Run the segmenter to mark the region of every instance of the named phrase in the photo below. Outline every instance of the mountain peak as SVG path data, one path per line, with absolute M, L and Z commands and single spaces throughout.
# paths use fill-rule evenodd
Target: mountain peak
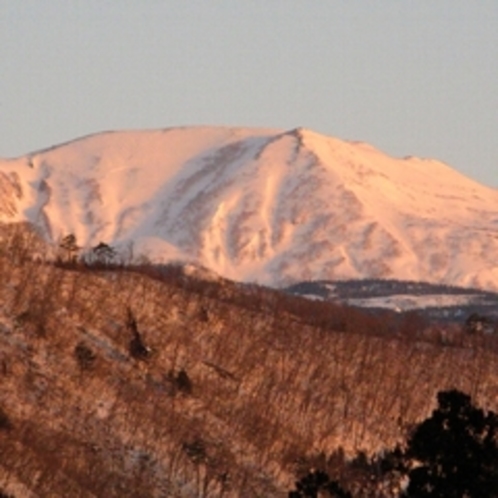
M 102 241 L 122 252 L 133 243 L 135 252 L 160 263 L 175 260 L 191 261 L 233 279 L 281 286 L 305 279 L 394 278 L 498 289 L 498 271 L 493 256 L 498 250 L 498 191 L 477 184 L 440 162 L 415 158 L 394 159 L 369 145 L 324 136 L 303 127 L 287 131 L 267 129 L 202 126 L 143 131 L 108 132 L 92 135 L 16 159 L 0 161 L 0 221 L 6 223 L 28 221 L 35 224 L 52 243 L 71 232 L 77 236 L 79 245 L 88 250 Z

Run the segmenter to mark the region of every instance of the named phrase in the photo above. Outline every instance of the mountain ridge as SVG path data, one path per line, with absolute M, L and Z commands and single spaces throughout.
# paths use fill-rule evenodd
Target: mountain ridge
M 233 280 L 283 286 L 306 280 L 365 278 L 394 278 L 498 290 L 498 270 L 492 256 L 498 249 L 498 190 L 485 187 L 438 161 L 418 158 L 393 159 L 371 145 L 328 137 L 303 128 L 288 130 L 199 126 L 138 131 L 108 131 L 87 136 L 17 158 L 0 161 L 0 223 L 29 221 L 39 228 L 47 240 L 54 242 L 72 232 L 86 250 L 103 241 L 123 252 L 133 247 L 133 255 L 144 254 L 154 262 L 184 261 L 197 263 Z

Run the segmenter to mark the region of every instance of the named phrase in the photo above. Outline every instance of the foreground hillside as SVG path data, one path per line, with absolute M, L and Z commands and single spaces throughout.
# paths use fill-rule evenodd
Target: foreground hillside
M 498 396 L 496 341 L 492 338 L 469 338 L 456 331 L 447 336 L 416 329 L 411 321 L 395 329 L 388 320 L 370 317 L 345 309 L 285 296 L 274 291 L 238 285 L 227 281 L 202 281 L 175 269 L 99 270 L 82 267 L 59 268 L 27 259 L 16 233 L 4 237 L 0 253 L 0 487 L 17 497 L 58 496 L 85 497 L 199 497 L 284 497 L 298 475 L 318 458 L 328 458 L 341 447 L 351 457 L 360 449 L 373 454 L 403 439 L 409 426 L 429 414 L 438 390 L 455 387 L 472 395 L 476 401 L 496 411 Z
M 231 279 L 283 287 L 302 281 L 362 278 L 391 278 L 498 290 L 498 272 L 494 256 L 498 251 L 498 191 L 479 185 L 439 162 L 414 158 L 394 159 L 366 144 L 341 141 L 303 129 L 285 131 L 237 128 L 193 127 L 154 131 L 101 133 L 16 159 L 0 161 L 0 223 L 29 221 L 43 231 L 45 238 L 53 243 L 72 233 L 85 251 L 102 242 L 115 246 L 126 261 L 143 254 L 154 262 L 193 261 Z

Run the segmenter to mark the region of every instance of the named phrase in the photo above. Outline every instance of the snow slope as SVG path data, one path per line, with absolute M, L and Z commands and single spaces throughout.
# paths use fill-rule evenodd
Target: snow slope
M 113 132 L 97 134 L 16 159 L 0 160 L 0 222 L 32 221 L 53 242 L 72 232 L 86 249 L 102 241 L 127 251 L 132 240 L 135 254 L 145 254 L 155 261 L 183 260 L 197 262 L 228 278 L 279 286 L 309 279 L 393 278 L 498 290 L 498 191 L 475 183 L 441 162 L 414 158 L 394 159 L 364 143 L 345 142 L 303 129 L 289 131 L 214 127 L 188 127 L 155 131 Z

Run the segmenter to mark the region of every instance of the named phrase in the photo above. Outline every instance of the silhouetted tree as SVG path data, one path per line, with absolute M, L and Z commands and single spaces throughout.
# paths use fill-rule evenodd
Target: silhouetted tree
M 112 262 L 116 256 L 116 252 L 114 248 L 105 243 L 101 242 L 98 245 L 92 248 L 92 253 L 94 257 L 95 262 L 100 263 L 105 265 Z
M 66 254 L 66 261 L 68 262 L 75 263 L 77 258 L 77 254 L 80 248 L 77 244 L 76 237 L 74 234 L 69 234 L 62 239 L 60 246 Z
M 351 494 L 343 489 L 342 488 L 337 481 L 331 480 L 327 473 L 319 470 L 313 470 L 297 482 L 295 483 L 296 489 L 290 492 L 288 496 L 290 498 L 318 498 L 318 496 L 327 496 L 331 498 L 351 498 Z
M 485 413 L 482 409 L 474 407 L 469 396 L 457 390 L 437 393 L 438 407 L 433 412 L 431 416 L 416 427 L 408 441 L 406 457 L 412 467 L 408 474 L 409 483 L 405 496 L 415 498 L 434 497 L 445 498 L 487 498 L 498 497 L 498 449 L 497 444 L 498 416 L 492 412 Z
M 151 350 L 144 343 L 138 328 L 136 320 L 131 310 L 128 307 L 127 314 L 127 329 L 131 332 L 132 336 L 129 345 L 129 349 L 131 356 L 137 359 L 143 360 L 147 360 L 151 354 Z

